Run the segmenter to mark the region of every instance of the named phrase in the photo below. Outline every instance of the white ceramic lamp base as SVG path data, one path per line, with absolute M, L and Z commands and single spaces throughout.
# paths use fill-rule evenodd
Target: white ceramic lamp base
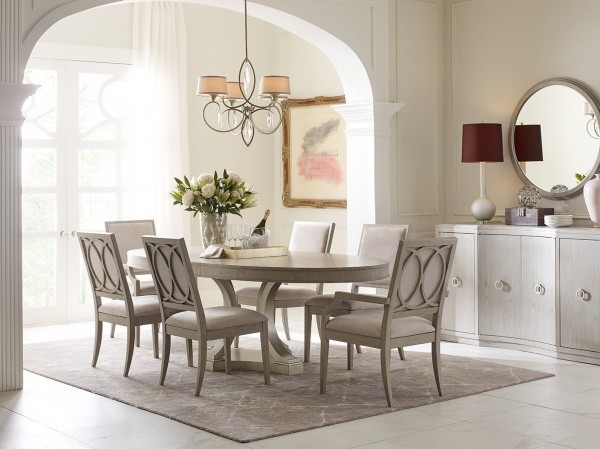
M 485 196 L 483 196 L 478 198 L 472 203 L 471 208 L 471 212 L 473 216 L 478 222 L 482 222 L 491 220 L 494 216 L 496 211 L 496 207 L 494 203 L 488 198 Z

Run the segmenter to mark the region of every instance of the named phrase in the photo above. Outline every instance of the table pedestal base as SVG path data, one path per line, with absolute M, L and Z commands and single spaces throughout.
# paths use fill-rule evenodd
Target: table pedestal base
M 231 353 L 231 362 L 232 370 L 242 370 L 263 372 L 261 352 L 258 350 L 239 348 L 232 348 Z M 300 358 L 293 360 L 288 360 L 287 363 L 279 361 L 271 361 L 270 367 L 271 373 L 290 375 L 294 375 L 303 373 L 303 364 Z M 206 369 L 212 371 L 225 371 L 225 363 L 224 359 L 216 360 L 209 357 L 206 365 Z

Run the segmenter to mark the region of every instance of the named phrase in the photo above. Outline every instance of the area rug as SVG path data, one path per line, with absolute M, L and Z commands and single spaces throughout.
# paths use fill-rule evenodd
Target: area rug
M 326 395 L 319 394 L 319 379 L 318 346 L 314 344 L 312 362 L 304 365 L 304 374 L 292 376 L 273 374 L 270 386 L 264 386 L 262 373 L 235 371 L 229 376 L 221 372 L 206 372 L 200 398 L 194 396 L 196 368 L 188 367 L 183 340 L 174 337 L 165 386 L 158 386 L 160 360 L 154 359 L 150 343 L 135 349 L 129 378 L 122 377 L 125 355 L 125 342 L 123 338 L 104 338 L 97 367 L 90 368 L 93 339 L 74 339 L 25 345 L 24 364 L 26 370 L 169 418 L 238 442 L 248 442 L 358 419 L 457 398 L 552 376 L 547 373 L 458 357 L 442 355 L 442 377 L 445 395 L 442 399 L 437 394 L 430 354 L 407 350 L 407 361 L 401 361 L 394 350 L 391 367 L 394 408 L 387 407 L 380 371 L 379 351 L 364 347 L 363 353 L 355 355 L 354 370 L 346 370 L 346 352 L 344 346 L 331 346 Z M 302 354 L 302 342 L 290 342 L 292 353 Z M 246 337 L 241 342 L 241 346 L 258 346 L 258 340 Z

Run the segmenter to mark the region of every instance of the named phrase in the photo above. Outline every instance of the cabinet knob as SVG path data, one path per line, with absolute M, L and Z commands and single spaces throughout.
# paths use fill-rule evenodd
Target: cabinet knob
M 590 293 L 582 289 L 578 289 L 575 294 L 577 299 L 588 300 L 590 299 Z
M 545 293 L 545 289 L 543 285 L 540 284 L 536 284 L 534 288 L 536 294 L 540 295 L 544 295 Z
M 453 277 L 451 280 L 451 282 L 452 286 L 457 287 L 458 287 L 462 286 L 462 282 L 460 278 L 456 277 Z
M 499 280 L 495 282 L 495 288 L 498 290 L 504 290 L 506 285 L 504 281 Z

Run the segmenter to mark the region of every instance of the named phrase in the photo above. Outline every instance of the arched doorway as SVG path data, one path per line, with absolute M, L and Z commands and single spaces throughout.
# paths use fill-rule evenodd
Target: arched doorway
M 371 82 L 364 65 L 350 46 L 326 31 L 296 16 L 314 16 L 318 12 L 307 12 L 306 8 L 293 6 L 277 0 L 265 0 L 270 6 L 260 4 L 252 14 L 267 20 L 277 20 L 289 30 L 314 42 L 318 42 L 321 49 L 330 56 L 340 73 L 349 103 L 342 113 L 350 119 L 350 128 L 347 134 L 350 158 L 355 160 L 349 166 L 349 176 L 361 176 L 362 184 L 360 190 L 363 195 L 353 206 L 352 194 L 349 195 L 348 221 L 357 237 L 362 223 L 375 221 L 375 185 L 374 142 L 376 134 L 373 115 L 378 116 L 385 132 L 389 126 L 389 119 L 398 109 L 390 108 L 374 112 Z M 11 73 L 3 78 L 13 83 L 15 93 L 9 106 L 15 111 L 22 99 L 30 93 L 29 89 L 18 84 L 28 57 L 39 36 L 55 22 L 69 15 L 97 6 L 113 3 L 105 0 L 81 0 L 71 1 L 63 0 L 60 6 L 43 4 L 37 17 L 29 17 L 24 21 L 23 34 L 19 35 L 20 31 L 14 32 L 16 38 L 13 44 L 15 54 L 9 61 Z M 20 311 L 22 306 L 20 288 L 16 284 L 21 277 L 17 269 L 17 274 L 0 299 L 7 305 L 5 317 L 8 338 L 2 343 L 2 362 L 8 374 L 3 373 L 2 389 L 18 388 L 22 385 L 21 368 L 22 353 L 20 331 Z M 6 257 L 19 261 L 20 245 L 16 243 Z M 219 7 L 239 9 L 234 0 L 218 2 Z M 19 137 L 9 137 L 8 141 L 13 150 L 19 150 Z M 20 164 L 12 162 L 4 167 L 11 177 Z M 12 197 L 12 203 L 1 212 L 9 214 L 19 209 Z M 190 2 L 215 6 L 217 2 L 210 0 L 190 0 Z M 375 77 L 371 69 L 371 74 L 381 86 L 386 84 L 386 77 Z M 6 23 L 21 16 L 12 13 L 4 19 Z M 11 235 L 14 240 L 20 235 L 15 229 Z M 11 130 L 9 136 L 18 136 L 18 132 Z M 344 5 L 340 4 L 338 8 L 343 15 Z M 385 12 L 385 7 L 373 6 L 379 10 Z M 15 120 L 19 121 L 19 114 L 15 114 Z M 372 201 L 364 202 L 365 196 Z M 15 10 L 19 2 L 14 1 Z M 352 241 L 352 231 L 348 238 Z M 354 252 L 350 244 L 349 251 Z M 272 6 L 280 6 L 278 10 Z M 381 89 L 384 93 L 387 88 Z

